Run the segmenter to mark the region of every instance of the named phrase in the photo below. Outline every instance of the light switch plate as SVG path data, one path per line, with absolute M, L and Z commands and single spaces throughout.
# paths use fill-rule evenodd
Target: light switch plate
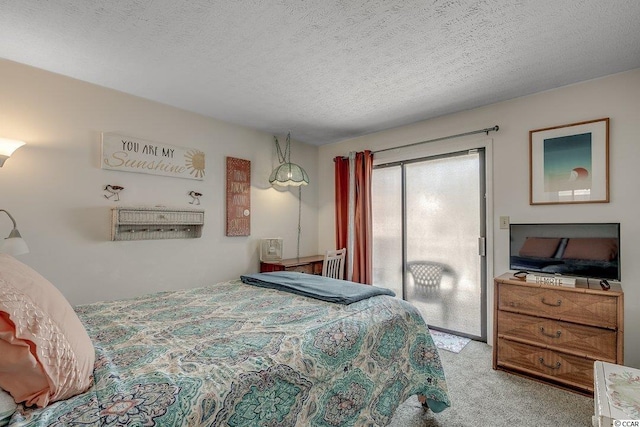
M 499 221 L 500 219 L 500 229 L 508 229 L 509 227 L 509 216 L 500 216 Z

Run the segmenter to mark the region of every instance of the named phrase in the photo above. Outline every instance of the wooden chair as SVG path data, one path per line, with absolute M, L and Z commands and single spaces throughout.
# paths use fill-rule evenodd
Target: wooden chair
M 346 248 L 337 250 L 330 250 L 326 251 L 323 264 L 322 272 L 322 276 L 330 277 L 337 279 L 344 279 L 344 266 L 345 262 Z

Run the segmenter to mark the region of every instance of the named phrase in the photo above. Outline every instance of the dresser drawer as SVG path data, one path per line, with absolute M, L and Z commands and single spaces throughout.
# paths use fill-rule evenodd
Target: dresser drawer
M 532 315 L 602 327 L 616 329 L 617 325 L 617 299 L 614 294 L 610 297 L 600 294 L 593 294 L 582 292 L 568 291 L 561 288 L 534 286 L 517 286 L 501 283 L 498 287 L 498 309 Z
M 497 365 L 502 368 L 521 372 L 525 374 L 538 377 L 579 388 L 592 393 L 593 389 L 593 371 L 594 359 L 589 359 L 517 342 L 502 338 L 498 338 L 497 343 L 498 358 Z
M 498 311 L 498 335 L 540 346 L 546 346 L 560 351 L 564 351 L 578 356 L 592 358 L 616 363 L 617 347 L 617 332 L 613 330 L 543 318 L 503 311 Z

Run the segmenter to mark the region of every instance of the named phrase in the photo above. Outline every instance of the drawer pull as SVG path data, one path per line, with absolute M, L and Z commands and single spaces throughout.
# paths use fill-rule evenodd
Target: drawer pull
M 559 298 L 555 304 L 547 302 L 544 297 L 542 297 L 541 302 L 546 305 L 550 306 L 557 307 L 561 306 L 562 301 Z
M 539 360 L 540 364 L 550 369 L 558 369 L 561 367 L 561 363 L 557 361 L 555 365 L 549 365 L 545 363 L 544 358 L 540 357 Z
M 540 327 L 540 333 L 548 337 L 553 338 L 560 338 L 561 334 L 561 331 L 559 330 L 554 334 L 545 332 L 545 331 L 544 327 Z

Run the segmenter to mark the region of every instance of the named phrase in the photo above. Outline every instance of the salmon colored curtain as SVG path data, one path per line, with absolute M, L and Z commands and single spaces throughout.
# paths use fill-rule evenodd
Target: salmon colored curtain
M 335 218 L 336 222 L 335 226 L 336 234 L 336 249 L 347 248 L 348 224 L 349 185 L 349 159 L 339 156 L 334 159 L 335 165 L 335 207 L 336 211 Z
M 373 153 L 368 150 L 354 154 L 352 159 L 340 157 L 335 157 L 335 195 L 336 217 L 336 242 L 337 248 L 347 247 L 346 279 L 365 284 L 372 284 L 372 232 L 371 199 L 371 180 L 373 165 Z M 353 169 L 353 199 L 350 204 L 350 173 Z M 350 215 L 354 216 L 350 227 Z

